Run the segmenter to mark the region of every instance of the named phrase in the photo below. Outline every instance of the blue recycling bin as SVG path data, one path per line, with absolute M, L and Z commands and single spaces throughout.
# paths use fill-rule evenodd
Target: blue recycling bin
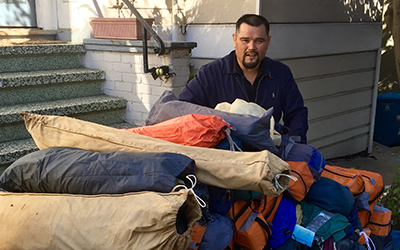
M 400 145 L 400 93 L 387 93 L 378 95 L 377 100 L 376 115 L 375 119 L 374 138 L 375 141 L 386 146 L 391 147 Z

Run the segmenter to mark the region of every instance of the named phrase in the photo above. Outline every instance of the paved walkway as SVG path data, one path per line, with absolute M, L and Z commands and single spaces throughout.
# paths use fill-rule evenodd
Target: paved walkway
M 400 146 L 390 148 L 378 143 L 374 142 L 373 149 L 369 156 L 360 154 L 333 159 L 327 160 L 327 164 L 337 166 L 352 168 L 362 169 L 379 173 L 383 176 L 384 185 L 391 185 L 394 179 L 397 172 L 400 172 Z

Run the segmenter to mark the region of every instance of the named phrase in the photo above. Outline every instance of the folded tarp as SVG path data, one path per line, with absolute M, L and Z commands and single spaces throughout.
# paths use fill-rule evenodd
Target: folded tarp
M 236 137 L 243 142 L 244 146 L 250 147 L 259 150 L 267 150 L 274 153 L 278 151 L 273 141 L 270 136 L 270 122 L 273 111 L 272 107 L 263 114 L 264 115 L 258 117 L 256 116 L 226 112 L 178 100 L 176 96 L 170 91 L 166 90 L 153 106 L 146 120 L 146 125 L 151 125 L 159 123 L 169 119 L 193 113 L 207 115 L 215 115 L 222 118 L 234 128 L 231 133 Z M 277 123 L 276 122 L 277 131 L 281 133 L 286 133 L 283 126 Z
M 26 127 L 40 150 L 51 147 L 74 147 L 101 152 L 116 151 L 139 152 L 166 152 L 183 154 L 196 161 L 196 176 L 199 182 L 213 186 L 229 189 L 251 190 L 261 192 L 269 196 L 277 196 L 287 189 L 289 181 L 290 169 L 289 165 L 277 156 L 265 150 L 258 152 L 236 152 L 232 151 L 181 145 L 101 125 L 68 117 L 43 115 L 21 112 L 21 116 L 24 118 Z
M 0 219 L 1 223 L 0 238 L 1 249 L 16 249 L 21 250 L 44 249 L 88 249 L 105 250 L 116 249 L 120 250 L 137 249 L 158 249 L 163 250 L 168 249 L 185 250 L 190 243 L 193 225 L 201 216 L 200 208 L 192 192 L 182 188 L 180 191 L 168 193 L 144 192 L 110 195 L 82 195 L 60 194 L 18 193 L 0 193 Z M 182 231 L 178 230 L 178 225 L 185 225 Z
M 193 160 L 184 155 L 171 153 L 134 153 L 119 151 L 106 152 L 102 153 L 76 148 L 64 147 L 53 147 L 31 153 L 17 160 L 4 171 L 0 177 L 0 188 L 13 192 L 58 193 L 81 194 L 116 194 L 141 191 L 171 192 L 177 182 L 177 178 L 183 181 L 187 180 L 186 176 L 195 174 L 195 166 Z M 186 183 L 189 188 L 191 183 Z
M 225 130 L 230 128 L 231 126 L 218 116 L 212 115 L 191 114 L 183 116 L 170 119 L 166 121 L 153 125 L 123 129 L 132 132 L 180 144 L 185 145 L 203 147 L 215 147 L 219 142 L 225 138 Z

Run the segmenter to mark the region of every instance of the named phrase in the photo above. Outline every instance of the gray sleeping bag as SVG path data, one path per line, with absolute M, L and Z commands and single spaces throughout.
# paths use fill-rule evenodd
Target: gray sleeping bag
M 176 184 L 178 179 L 185 181 L 188 174 L 195 174 L 195 167 L 194 160 L 184 155 L 172 153 L 134 153 L 118 151 L 102 153 L 75 148 L 63 147 L 53 147 L 28 154 L 16 161 L 6 169 L 0 177 L 0 188 L 12 192 L 60 193 L 81 194 L 116 194 L 140 191 L 170 192 Z M 192 185 L 186 183 L 188 187 Z

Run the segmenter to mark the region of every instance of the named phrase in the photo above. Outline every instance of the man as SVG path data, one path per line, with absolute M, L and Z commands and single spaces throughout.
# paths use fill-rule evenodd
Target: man
M 304 104 L 301 94 L 289 68 L 285 65 L 277 61 L 271 59 L 265 56 L 271 39 L 269 35 L 269 22 L 262 16 L 251 14 L 246 14 L 239 18 L 236 24 L 236 32 L 232 35 L 235 50 L 226 56 L 201 67 L 194 79 L 190 81 L 179 96 L 180 100 L 189 102 L 213 108 L 219 103 L 224 102 L 232 103 L 237 98 L 256 103 L 266 109 L 274 108 L 273 116 L 277 122 L 281 120 L 282 114 L 284 125 L 290 129 L 289 136 L 299 137 L 302 144 L 307 142 L 306 135 L 308 128 L 307 120 L 308 111 Z

